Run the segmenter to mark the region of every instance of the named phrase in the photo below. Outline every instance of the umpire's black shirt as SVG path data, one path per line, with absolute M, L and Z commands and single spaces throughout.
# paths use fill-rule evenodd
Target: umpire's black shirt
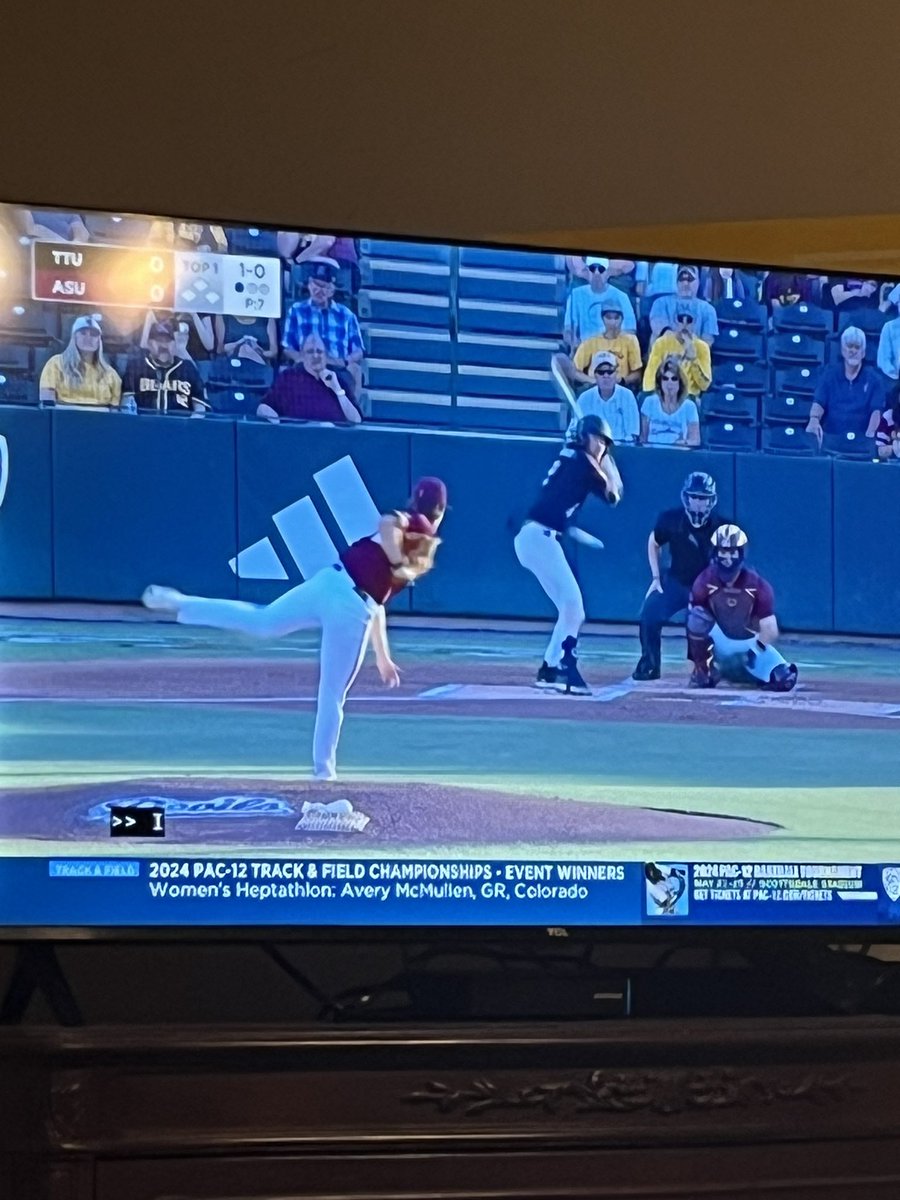
M 711 536 L 719 526 L 730 523 L 729 519 L 713 512 L 702 527 L 694 528 L 689 521 L 684 508 L 680 507 L 663 511 L 659 514 L 653 532 L 654 539 L 659 546 L 669 545 L 671 564 L 668 575 L 689 589 L 697 577 L 709 563 L 711 551 Z

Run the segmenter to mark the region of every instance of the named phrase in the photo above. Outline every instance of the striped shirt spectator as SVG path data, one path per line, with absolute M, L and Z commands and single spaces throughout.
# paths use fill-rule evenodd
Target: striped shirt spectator
M 360 364 L 365 354 L 360 327 L 356 315 L 347 307 L 334 301 L 336 264 L 327 259 L 314 264 L 308 281 L 309 299 L 293 303 L 287 315 L 282 341 L 285 357 L 294 362 L 301 361 L 304 342 L 312 334 L 318 335 L 326 346 L 327 365 L 336 371 L 341 382 L 355 398 L 359 393 L 362 375 Z

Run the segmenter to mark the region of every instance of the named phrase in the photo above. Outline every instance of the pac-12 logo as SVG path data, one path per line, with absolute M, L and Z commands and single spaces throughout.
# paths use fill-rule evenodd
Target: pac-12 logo
M 345 456 L 315 473 L 313 478 L 344 539 L 350 544 L 377 531 L 379 512 L 352 458 Z M 338 559 L 339 553 L 310 496 L 304 496 L 274 514 L 272 519 L 302 577 L 307 579 Z M 241 579 L 288 580 L 288 575 L 271 539 L 264 537 L 239 552 L 229 563 L 233 572 Z
M 896 866 L 891 866 L 883 869 L 882 874 L 882 880 L 885 893 L 892 902 L 897 902 L 900 898 L 900 867 Z
M 2 506 L 7 490 L 9 475 L 9 455 L 7 439 L 4 435 L 0 434 L 0 506 Z

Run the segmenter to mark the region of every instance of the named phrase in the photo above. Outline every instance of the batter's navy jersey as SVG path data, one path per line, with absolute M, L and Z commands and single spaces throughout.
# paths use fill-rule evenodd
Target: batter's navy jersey
M 545 478 L 537 500 L 528 511 L 528 519 L 562 533 L 589 495 L 594 494 L 606 500 L 606 485 L 589 456 L 582 450 L 567 447 L 562 451 Z

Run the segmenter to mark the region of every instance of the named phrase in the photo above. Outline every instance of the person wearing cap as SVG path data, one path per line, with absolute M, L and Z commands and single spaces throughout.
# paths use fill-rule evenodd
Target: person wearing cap
M 567 346 L 574 350 L 580 343 L 603 332 L 602 305 L 612 297 L 616 297 L 620 302 L 623 314 L 623 329 L 628 332 L 636 332 L 636 320 L 634 310 L 629 297 L 609 284 L 609 258 L 587 257 L 585 263 L 590 275 L 589 284 L 576 287 L 570 292 L 566 305 L 564 319 L 564 340 Z
M 618 382 L 623 383 L 628 387 L 637 388 L 640 384 L 642 361 L 639 342 L 636 334 L 623 331 L 623 309 L 619 296 L 609 295 L 602 306 L 603 333 L 581 343 L 575 352 L 571 377 L 576 382 L 591 384 L 593 380 L 588 373 L 594 356 L 601 351 L 607 351 L 615 356 L 617 367 L 616 377 Z
M 313 744 L 313 778 L 326 782 L 336 780 L 336 755 L 347 695 L 360 669 L 371 636 L 380 678 L 390 688 L 400 684 L 400 672 L 391 658 L 386 629 L 385 605 L 397 594 L 432 569 L 439 541 L 437 533 L 447 508 L 447 488 L 437 477 L 422 477 L 414 486 L 412 495 L 403 509 L 383 514 L 371 534 L 354 542 L 335 560 L 267 606 L 240 601 L 187 596 L 173 588 L 151 585 L 142 594 L 142 603 L 150 610 L 172 614 L 180 624 L 205 626 L 261 638 L 279 638 L 303 629 L 321 629 L 319 676 Z
M 98 407 L 118 407 L 121 401 L 122 379 L 104 356 L 100 321 L 96 315 L 77 317 L 73 324 L 68 345 L 64 351 L 48 359 L 41 373 L 39 387 L 40 401 L 45 404 L 68 404 Z
M 659 296 L 653 301 L 649 315 L 651 343 L 668 331 L 676 329 L 676 310 L 687 306 L 693 314 L 693 334 L 711 346 L 719 330 L 715 309 L 709 302 L 698 298 L 699 274 L 697 267 L 691 264 L 679 264 L 676 277 L 676 291 L 674 295 Z
M 688 395 L 696 397 L 709 388 L 712 381 L 711 353 L 709 344 L 694 333 L 695 302 L 681 299 L 674 306 L 674 332 L 664 332 L 652 345 L 643 377 L 643 390 L 648 393 L 655 389 L 658 371 L 663 362 L 672 359 L 678 362 Z
M 147 334 L 148 350 L 130 361 L 126 371 L 123 387 L 123 398 L 129 405 L 143 411 L 189 415 L 203 415 L 209 406 L 206 402 L 203 382 L 196 365 L 189 359 L 182 359 L 174 353 L 175 331 L 170 322 L 164 321 L 151 324 Z
M 572 419 L 566 433 L 567 441 L 571 440 L 581 417 L 593 415 L 603 418 L 609 426 L 616 445 L 636 443 L 640 433 L 640 415 L 633 392 L 616 382 L 619 365 L 616 355 L 612 351 L 600 350 L 593 355 L 590 364 L 590 371 L 595 385 L 580 394 L 577 400 L 579 411 Z
M 286 358 L 293 362 L 301 361 L 303 343 L 311 333 L 318 334 L 326 347 L 327 365 L 336 372 L 343 388 L 356 400 L 361 389 L 364 348 L 358 319 L 350 309 L 334 300 L 337 263 L 329 259 L 324 259 L 312 263 L 307 283 L 309 298 L 291 305 L 285 322 L 282 345 Z
M 312 421 L 357 424 L 362 420 L 361 414 L 342 387 L 335 372 L 327 366 L 325 346 L 318 334 L 311 334 L 304 340 L 301 362 L 288 367 L 277 375 L 274 385 L 257 409 L 257 416 L 275 423 L 283 418 Z

